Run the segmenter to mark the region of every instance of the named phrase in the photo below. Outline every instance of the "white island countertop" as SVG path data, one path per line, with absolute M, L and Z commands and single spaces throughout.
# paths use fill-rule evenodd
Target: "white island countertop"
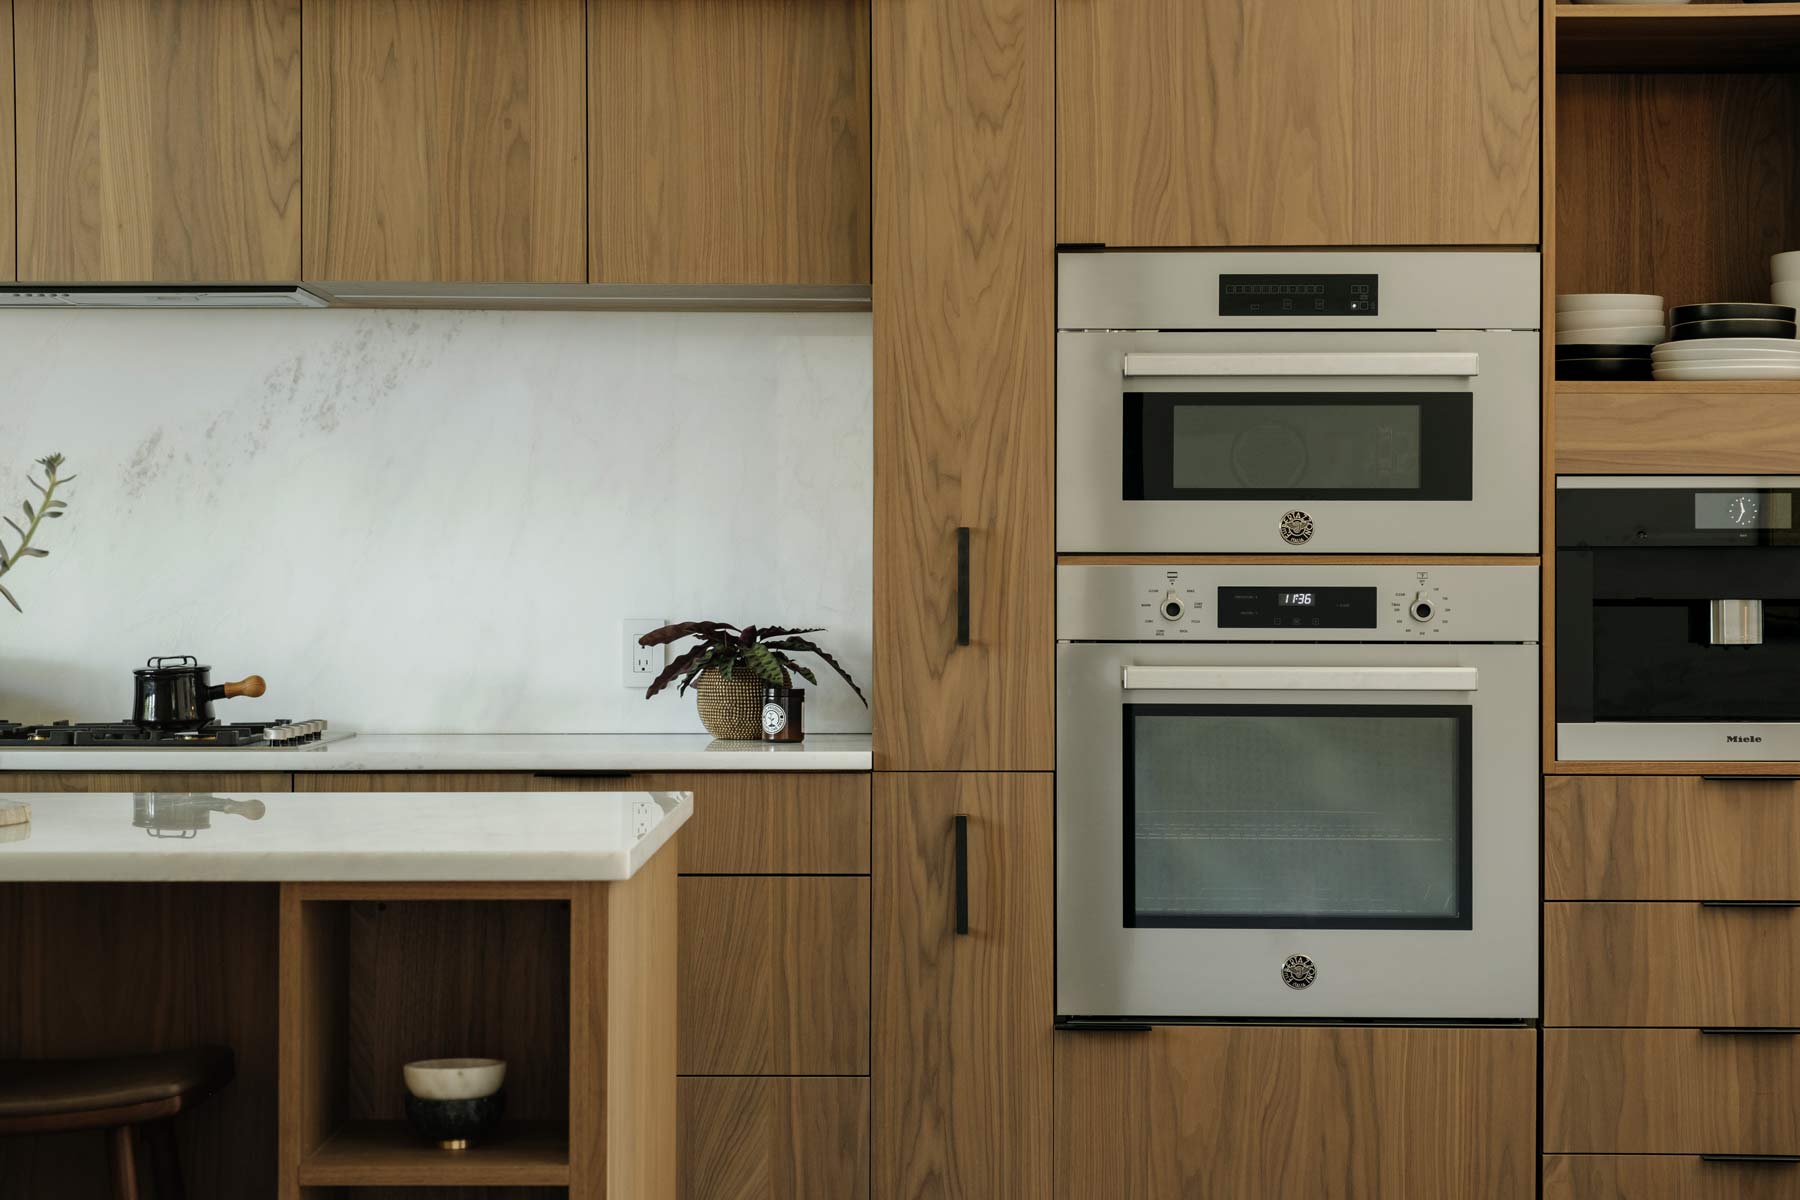
M 406 771 L 567 772 L 806 771 L 868 771 L 873 767 L 869 734 L 819 734 L 794 744 L 715 740 L 704 734 L 358 734 L 295 748 L 0 748 L 0 771 L 363 772 Z
M 158 793 L 0 794 L 0 801 L 23 801 L 32 807 L 29 825 L 0 826 L 0 882 L 545 881 L 621 881 L 631 878 L 691 816 L 695 802 L 688 792 L 546 793 Z

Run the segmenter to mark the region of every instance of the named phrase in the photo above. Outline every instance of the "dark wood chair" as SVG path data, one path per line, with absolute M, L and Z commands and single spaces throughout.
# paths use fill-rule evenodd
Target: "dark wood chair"
M 140 1126 L 157 1200 L 183 1200 L 184 1193 L 171 1119 L 223 1087 L 234 1075 L 234 1059 L 230 1049 L 208 1046 L 190 1050 L 112 1058 L 57 1060 L 0 1060 L 0 1136 L 83 1130 L 107 1131 L 116 1200 L 138 1200 L 140 1195 L 137 1154 Z

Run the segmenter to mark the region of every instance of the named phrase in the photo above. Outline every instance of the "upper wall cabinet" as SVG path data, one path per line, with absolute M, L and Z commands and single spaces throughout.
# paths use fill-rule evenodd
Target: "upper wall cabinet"
M 0 196 L 16 200 L 14 181 L 14 98 L 12 48 L 12 39 L 0 39 Z M 0 219 L 0 280 L 16 280 L 15 232 L 16 210 L 14 220 Z M 0 0 L 0 19 L 11 25 L 12 11 L 11 0 Z
M 1539 0 L 1057 0 L 1058 241 L 1126 246 L 1532 244 L 1539 241 Z
M 304 13 L 305 115 L 305 278 L 320 280 L 452 282 L 586 282 L 584 0 L 306 0 Z
M 602 283 L 745 284 L 789 285 L 866 284 L 870 278 L 870 183 L 869 0 L 593 0 L 590 10 L 589 121 L 593 281 Z
M 300 0 L 15 0 L 13 7 L 16 113 L 18 279 L 51 282 L 126 281 L 160 282 L 292 280 L 300 274 Z

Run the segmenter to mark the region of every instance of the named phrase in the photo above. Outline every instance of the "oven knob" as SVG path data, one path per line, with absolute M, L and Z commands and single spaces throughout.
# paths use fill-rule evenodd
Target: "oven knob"
M 1421 592 L 1416 594 L 1409 608 L 1410 617 L 1417 622 L 1426 623 L 1432 620 L 1435 614 L 1435 607 L 1432 601 Z
M 1159 606 L 1159 613 L 1165 621 L 1174 622 L 1180 621 L 1185 614 L 1185 602 L 1172 590 L 1165 595 Z

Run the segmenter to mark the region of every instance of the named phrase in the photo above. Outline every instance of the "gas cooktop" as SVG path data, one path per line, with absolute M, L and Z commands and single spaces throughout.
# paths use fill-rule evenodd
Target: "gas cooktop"
M 0 719 L 0 749 L 63 748 L 195 749 L 200 748 L 297 748 L 346 735 L 328 735 L 326 720 L 295 721 L 282 720 L 234 723 L 214 722 L 194 732 L 174 733 L 145 729 L 129 722 L 75 723 L 64 721 L 43 725 L 26 725 Z

